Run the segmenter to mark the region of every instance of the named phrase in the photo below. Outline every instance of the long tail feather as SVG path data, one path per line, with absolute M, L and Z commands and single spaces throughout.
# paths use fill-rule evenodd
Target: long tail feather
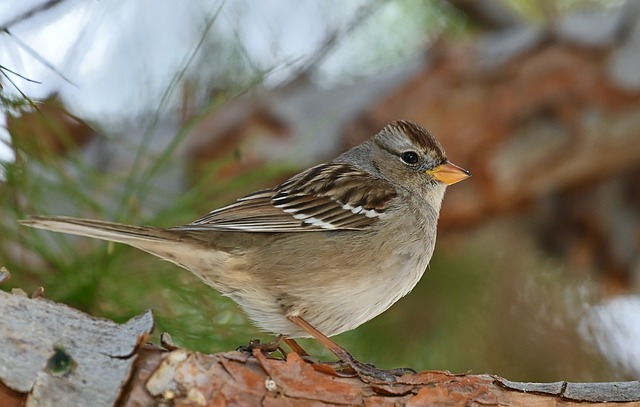
M 24 220 L 19 220 L 19 223 L 30 227 L 83 236 L 110 241 L 134 245 L 134 243 L 142 241 L 157 242 L 175 241 L 178 236 L 170 231 L 159 228 L 140 226 L 134 226 L 97 220 L 76 218 L 60 216 L 34 216 Z
M 229 254 L 211 247 L 206 241 L 198 238 L 198 232 L 166 229 L 142 226 L 135 226 L 90 219 L 86 219 L 58 216 L 34 216 L 18 222 L 24 225 L 36 228 L 77 235 L 127 244 L 166 260 L 189 270 L 199 277 L 206 283 L 224 293 L 226 289 L 220 282 L 224 271 L 227 270 L 226 263 L 231 259 Z

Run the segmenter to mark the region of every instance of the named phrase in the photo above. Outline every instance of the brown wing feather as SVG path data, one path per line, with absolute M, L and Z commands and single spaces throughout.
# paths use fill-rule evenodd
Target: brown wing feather
M 238 200 L 234 203 L 214 211 L 188 225 L 183 226 L 175 229 L 188 229 L 239 230 L 253 232 L 281 232 L 339 230 L 360 230 L 368 227 L 376 222 L 383 216 L 391 200 L 396 197 L 396 192 L 392 185 L 357 168 L 343 163 L 328 163 L 313 167 L 293 177 L 274 188 L 256 192 Z

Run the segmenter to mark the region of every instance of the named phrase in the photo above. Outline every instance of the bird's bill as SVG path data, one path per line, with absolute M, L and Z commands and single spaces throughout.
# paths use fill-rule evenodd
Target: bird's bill
M 426 172 L 434 178 L 448 185 L 451 185 L 461 181 L 471 176 L 470 172 L 448 161 L 447 162 L 427 171 Z

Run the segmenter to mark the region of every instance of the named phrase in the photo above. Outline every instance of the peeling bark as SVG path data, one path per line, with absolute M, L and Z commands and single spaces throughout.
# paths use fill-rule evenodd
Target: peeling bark
M 208 355 L 182 349 L 168 351 L 148 344 L 138 345 L 148 337 L 153 327 L 152 315 L 148 311 L 122 325 L 110 321 L 89 316 L 62 304 L 0 292 L 0 405 L 4 407 L 23 406 L 145 406 L 168 405 L 180 406 L 317 405 L 391 405 L 398 406 L 433 405 L 570 406 L 588 404 L 592 406 L 612 402 L 627 406 L 640 406 L 640 382 L 594 383 L 520 383 L 489 375 L 452 374 L 448 372 L 428 371 L 399 377 L 396 383 L 364 382 L 359 377 L 337 377 L 326 373 L 322 366 L 307 363 L 294 353 L 288 355 L 286 360 L 270 358 L 256 350 L 252 355 L 239 352 L 230 352 Z
M 22 393 L 27 406 L 73 406 L 77 405 L 110 406 L 114 404 L 119 395 L 124 378 L 128 377 L 137 355 L 137 347 L 153 329 L 153 318 L 150 310 L 121 325 L 108 320 L 92 317 L 69 307 L 40 298 L 32 299 L 19 295 L 13 295 L 0 291 L 0 380 L 4 386 L 0 396 L 0 406 L 16 405 L 10 401 L 22 399 L 15 393 Z

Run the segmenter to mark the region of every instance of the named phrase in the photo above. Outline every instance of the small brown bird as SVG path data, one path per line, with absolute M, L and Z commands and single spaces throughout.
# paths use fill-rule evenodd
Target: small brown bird
M 164 229 L 65 217 L 35 216 L 20 223 L 34 227 L 128 244 L 186 268 L 216 290 L 234 300 L 261 329 L 278 335 L 274 348 L 283 340 L 296 352 L 307 355 L 293 339 L 310 336 L 317 339 L 360 375 L 393 381 L 392 376 L 356 360 L 328 337 L 353 329 L 380 314 L 413 289 L 425 271 L 434 251 L 437 220 L 446 187 L 470 176 L 469 172 L 449 162 L 441 145 L 427 130 L 411 122 L 397 121 L 388 125 L 372 138 L 342 154 L 333 161 L 315 166 L 294 176 L 275 187 L 250 194 L 187 225 Z

